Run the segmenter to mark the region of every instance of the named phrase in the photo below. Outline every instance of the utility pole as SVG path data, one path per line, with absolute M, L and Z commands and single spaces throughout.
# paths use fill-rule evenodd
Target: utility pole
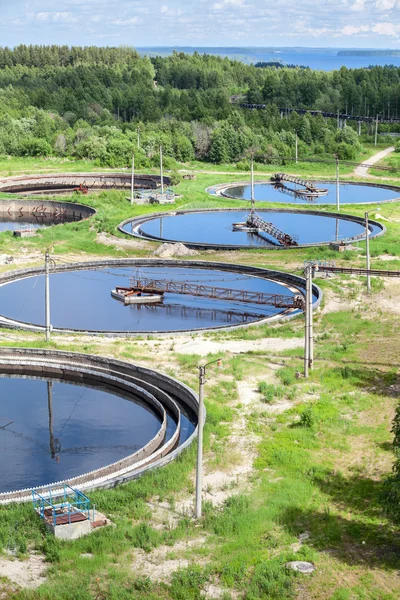
M 309 284 L 308 297 L 309 322 L 309 369 L 313 371 L 314 350 L 313 327 L 313 294 L 312 290 L 313 274 L 313 265 L 310 265 L 308 271 Z
M 163 196 L 164 192 L 163 173 L 163 158 L 162 147 L 160 144 L 160 170 L 161 188 L 161 193 Z
M 370 265 L 370 259 L 369 238 L 369 225 L 368 218 L 369 212 L 365 212 L 365 217 L 366 239 L 366 258 L 367 280 L 367 294 L 370 295 L 371 291 L 371 286 Z
M 314 351 L 313 326 L 313 304 L 312 281 L 313 269 L 314 267 L 312 263 L 307 263 L 305 267 L 306 285 L 306 290 L 304 310 L 305 314 L 305 327 L 304 350 L 304 377 L 308 379 L 309 371 L 313 369 Z
M 295 137 L 295 161 L 297 165 L 298 163 L 298 135 L 296 130 Z
M 206 369 L 209 365 L 217 363 L 219 368 L 222 363 L 222 358 L 219 358 L 206 364 L 198 367 L 199 371 L 199 399 L 198 422 L 197 459 L 196 478 L 196 518 L 199 519 L 202 515 L 202 491 L 203 469 L 203 439 L 204 417 L 204 387 L 206 380 Z
M 254 164 L 254 155 L 252 152 L 251 157 L 251 211 L 253 214 L 254 210 Z
M 134 202 L 134 170 L 135 166 L 134 161 L 134 153 L 132 156 L 132 164 L 131 183 L 131 196 L 130 203 L 133 204 Z
M 340 211 L 340 191 L 339 184 L 340 186 L 339 177 L 339 160 L 338 155 L 335 156 L 336 160 L 336 207 L 337 211 Z
M 309 265 L 307 264 L 305 268 L 306 282 L 305 312 L 305 332 L 304 355 L 304 377 L 308 379 L 309 373 L 310 348 L 309 325 L 310 327 L 309 312 Z
M 49 268 L 50 258 L 49 253 L 50 252 L 46 251 L 45 256 L 45 320 L 46 342 L 50 341 L 51 328 L 50 321 L 50 297 L 49 274 Z
M 375 141 L 374 145 L 377 146 L 377 142 L 378 128 L 378 113 L 376 117 L 375 135 Z

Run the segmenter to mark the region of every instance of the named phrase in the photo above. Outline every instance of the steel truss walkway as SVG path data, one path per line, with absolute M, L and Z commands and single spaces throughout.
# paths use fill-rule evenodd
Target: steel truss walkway
M 264 232 L 278 240 L 282 245 L 287 246 L 298 246 L 298 242 L 294 238 L 288 234 L 284 232 L 271 223 L 264 220 L 258 215 L 254 212 L 251 212 L 248 216 L 246 220 L 246 226 L 260 230 Z
M 400 277 L 400 271 L 396 271 L 384 270 L 357 268 L 355 267 L 351 268 L 330 266 L 326 265 L 316 265 L 316 271 L 339 273 L 346 274 L 379 276 L 384 277 Z
M 158 293 L 158 294 L 171 293 L 187 295 L 247 303 L 273 306 L 277 308 L 298 309 L 303 309 L 304 303 L 304 297 L 300 294 L 291 296 L 287 295 L 274 294 L 245 290 L 241 290 L 180 282 L 168 280 L 144 279 L 131 278 L 130 283 L 132 291 L 136 291 L 153 294 Z

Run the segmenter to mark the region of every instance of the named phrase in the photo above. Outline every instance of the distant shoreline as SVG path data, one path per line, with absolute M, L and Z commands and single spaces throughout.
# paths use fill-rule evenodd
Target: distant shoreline
M 337 56 L 350 56 L 371 57 L 400 57 L 400 50 L 341 50 L 337 52 Z

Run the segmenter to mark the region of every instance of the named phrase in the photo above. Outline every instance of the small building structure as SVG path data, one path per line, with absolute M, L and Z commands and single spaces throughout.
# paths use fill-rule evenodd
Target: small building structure
M 32 490 L 32 500 L 34 508 L 37 513 L 43 521 L 47 529 L 57 538 L 65 540 L 73 540 L 88 534 L 95 528 L 101 526 L 106 525 L 107 521 L 104 517 L 99 520 L 94 506 L 86 495 L 76 489 L 71 487 L 67 484 L 60 484 L 37 490 Z

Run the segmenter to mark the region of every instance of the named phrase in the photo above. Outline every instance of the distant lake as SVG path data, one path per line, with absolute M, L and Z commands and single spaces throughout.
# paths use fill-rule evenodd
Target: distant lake
M 384 56 L 338 56 L 338 52 L 344 48 L 330 49 L 317 49 L 299 48 L 293 49 L 237 47 L 233 48 L 179 47 L 149 47 L 147 48 L 137 48 L 138 52 L 143 55 L 154 56 L 158 55 L 167 56 L 175 50 L 192 54 L 195 50 L 201 54 L 205 53 L 228 57 L 232 59 L 240 60 L 248 64 L 259 62 L 266 62 L 275 61 L 286 64 L 310 67 L 311 69 L 328 71 L 340 69 L 343 65 L 349 68 L 366 68 L 370 66 L 378 66 L 393 65 L 400 68 L 400 57 Z

